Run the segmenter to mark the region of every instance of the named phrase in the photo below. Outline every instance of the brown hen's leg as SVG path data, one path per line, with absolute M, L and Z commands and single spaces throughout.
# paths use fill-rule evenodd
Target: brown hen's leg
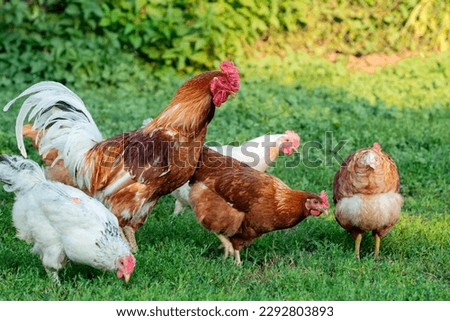
M 357 259 L 360 260 L 360 246 L 363 234 L 361 233 L 362 234 L 357 234 L 356 238 L 355 239 L 355 254 Z
M 179 214 L 183 211 L 183 204 L 178 200 L 176 200 L 175 205 L 174 212 L 173 210 L 173 215 L 175 216 Z
M 236 265 L 241 265 L 242 263 L 240 257 L 240 251 L 238 250 L 234 250 L 235 264 Z
M 217 234 L 217 236 L 221 241 L 224 248 L 225 254 L 224 258 L 226 259 L 229 255 L 232 255 L 235 259 L 234 265 L 241 265 L 240 252 L 239 250 L 235 250 L 232 244 L 229 240 L 229 239 L 224 236 L 225 235 Z
M 122 229 L 124 235 L 129 245 L 132 252 L 135 253 L 138 251 L 138 247 L 135 238 L 135 232 L 133 228 L 129 226 L 124 226 Z
M 374 257 L 377 258 L 378 258 L 380 246 L 381 238 L 378 234 L 376 234 L 374 235 L 375 239 L 375 252 Z
M 231 243 L 224 235 L 218 234 L 217 235 L 217 236 L 220 240 L 221 241 L 224 248 L 224 254 L 225 260 L 230 254 L 234 256 L 234 251 L 233 247 Z

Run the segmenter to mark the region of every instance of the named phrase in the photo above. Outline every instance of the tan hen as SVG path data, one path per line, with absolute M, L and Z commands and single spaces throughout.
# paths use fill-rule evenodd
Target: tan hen
M 401 207 L 403 203 L 402 197 L 399 193 L 400 189 L 400 182 L 397 167 L 394 161 L 389 155 L 382 151 L 381 146 L 375 142 L 372 147 L 359 150 L 347 157 L 334 177 L 333 198 L 335 205 L 335 217 L 338 223 L 355 238 L 355 253 L 358 260 L 360 256 L 360 245 L 364 231 L 371 231 L 375 239 L 375 256 L 378 258 L 381 238 L 385 236 L 399 219 Z

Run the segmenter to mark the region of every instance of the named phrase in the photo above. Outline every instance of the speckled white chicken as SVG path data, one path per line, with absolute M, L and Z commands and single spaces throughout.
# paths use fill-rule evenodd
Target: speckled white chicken
M 5 184 L 4 189 L 9 192 L 14 192 L 16 196 L 12 216 L 14 225 L 17 230 L 17 236 L 21 239 L 34 244 L 32 251 L 39 255 L 46 270 L 55 281 L 59 284 L 58 271 L 66 265 L 68 259 L 74 262 L 91 266 L 102 270 L 117 271 L 117 277 L 123 278 L 127 283 L 135 267 L 135 259 L 131 252 L 129 247 L 121 237 L 117 218 L 98 201 L 88 196 L 76 188 L 56 182 L 46 180 L 42 168 L 35 162 L 18 156 L 0 155 L 0 180 Z

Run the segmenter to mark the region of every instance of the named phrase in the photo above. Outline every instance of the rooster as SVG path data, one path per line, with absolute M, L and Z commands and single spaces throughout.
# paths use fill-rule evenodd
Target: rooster
M 280 151 L 284 154 L 289 155 L 296 151 L 300 144 L 300 138 L 298 134 L 290 130 L 286 130 L 284 134 L 268 134 L 253 139 L 239 146 L 226 145 L 220 146 L 209 146 L 209 148 L 215 150 L 223 155 L 230 156 L 239 161 L 244 163 L 257 170 L 262 172 L 266 171 L 279 155 Z M 176 215 L 182 211 L 184 206 L 190 205 L 189 200 L 189 196 L 190 188 L 188 182 L 181 187 L 171 193 L 176 199 L 175 207 L 173 214 Z
M 177 91 L 167 107 L 151 122 L 145 127 L 104 140 L 82 100 L 70 90 L 61 84 L 53 82 L 41 82 L 27 89 L 4 107 L 5 112 L 19 98 L 29 96 L 23 103 L 16 121 L 16 137 L 21 154 L 26 157 L 22 134 L 33 138 L 34 143 L 46 164 L 50 166 L 47 173 L 52 179 L 72 181 L 74 185 L 101 201 L 116 215 L 123 232 L 133 251 L 137 250 L 135 231 L 143 225 L 148 215 L 160 197 L 171 192 L 185 183 L 193 174 L 204 142 L 207 126 L 214 116 L 215 108 L 221 106 L 230 95 L 234 96 L 240 85 L 239 73 L 232 62 L 222 62 L 220 66 L 221 71 L 211 71 L 203 73 L 185 82 Z M 34 119 L 34 123 L 23 126 L 25 118 L 29 113 L 29 120 Z
M 5 191 L 16 193 L 16 200 L 13 207 L 13 222 L 19 238 L 33 244 L 33 252 L 39 255 L 46 270 L 55 282 L 59 283 L 58 272 L 69 260 L 104 270 L 117 271 L 117 276 L 128 282 L 135 265 L 135 259 L 128 246 L 120 235 L 118 221 L 116 217 L 101 203 L 95 199 L 88 196 L 76 188 L 56 182 L 46 180 L 43 170 L 33 161 L 18 156 L 0 155 L 0 179 L 4 184 Z
M 397 167 L 394 161 L 389 155 L 382 151 L 380 144 L 374 142 L 373 147 L 361 149 L 347 157 L 334 177 L 333 196 L 335 206 L 335 217 L 338 223 L 355 238 L 355 254 L 358 260 L 360 256 L 360 245 L 364 231 L 371 231 L 375 239 L 375 249 L 374 256 L 378 258 L 381 239 L 390 231 L 399 218 L 403 199 L 399 192 L 400 188 L 400 182 Z
M 235 259 L 236 264 L 241 263 L 240 250 L 254 241 L 257 237 L 272 231 L 289 228 L 294 226 L 309 216 L 318 216 L 327 211 L 329 206 L 326 193 L 322 191 L 320 195 L 290 188 L 279 179 L 269 174 L 258 171 L 230 157 L 222 155 L 204 146 L 198 167 L 191 180 L 192 187 L 190 193 L 190 199 L 198 222 L 206 228 L 217 235 L 225 249 L 225 257 L 232 255 Z

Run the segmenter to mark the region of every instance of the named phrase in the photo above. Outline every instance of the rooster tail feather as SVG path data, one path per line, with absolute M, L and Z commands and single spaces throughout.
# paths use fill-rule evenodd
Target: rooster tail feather
M 21 156 L 9 155 L 0 155 L 0 181 L 4 183 L 4 189 L 9 192 L 16 192 L 29 189 L 39 182 L 45 181 L 44 173 L 41 167 L 35 162 L 31 160 L 22 158 Z
M 16 138 L 18 147 L 22 155 L 26 157 L 27 155 L 24 144 L 23 135 L 23 126 L 27 117 L 28 123 L 34 119 L 33 128 L 38 131 L 35 142 L 38 147 L 40 156 L 44 156 L 52 150 L 57 150 L 59 156 L 53 161 L 63 160 L 66 167 L 73 178 L 76 178 L 77 167 L 83 162 L 86 152 L 96 144 L 102 140 L 102 136 L 91 115 L 80 98 L 72 91 L 60 83 L 48 81 L 44 81 L 36 84 L 23 91 L 19 96 L 9 102 L 2 110 L 6 111 L 19 99 L 23 97 L 28 97 L 23 102 L 16 120 Z

